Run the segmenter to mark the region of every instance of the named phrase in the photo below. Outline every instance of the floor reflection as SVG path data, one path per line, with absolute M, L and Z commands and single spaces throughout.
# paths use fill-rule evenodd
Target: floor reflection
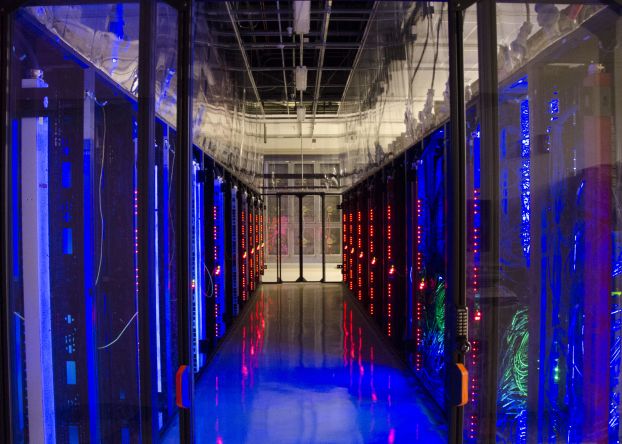
M 236 443 L 289 443 L 446 442 L 445 425 L 435 420 L 425 407 L 426 398 L 404 374 L 397 360 L 385 350 L 375 333 L 343 294 L 342 285 L 284 284 L 263 286 L 250 313 L 240 328 L 229 337 L 205 374 L 196 384 L 196 416 L 197 442 Z M 177 430 L 171 430 L 170 439 L 174 438 Z

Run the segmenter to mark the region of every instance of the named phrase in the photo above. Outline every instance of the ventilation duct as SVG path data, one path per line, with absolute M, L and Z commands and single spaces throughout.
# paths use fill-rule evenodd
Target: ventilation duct
M 304 122 L 306 114 L 306 107 L 302 106 L 298 106 L 296 110 L 297 110 L 297 119 L 300 123 Z
M 294 20 L 293 27 L 295 33 L 300 35 L 309 33 L 310 29 L 310 0 L 294 0 Z
M 299 91 L 305 91 L 307 88 L 307 67 L 305 66 L 297 66 L 295 72 L 295 80 L 296 90 Z

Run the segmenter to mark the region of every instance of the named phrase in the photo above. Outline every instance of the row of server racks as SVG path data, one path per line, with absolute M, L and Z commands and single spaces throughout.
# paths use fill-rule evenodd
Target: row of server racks
M 140 370 L 138 324 L 139 247 L 137 222 L 140 205 L 137 189 L 137 104 L 134 98 L 25 18 L 15 25 L 16 43 L 12 50 L 17 54 L 29 54 L 29 42 L 36 42 L 38 63 L 47 69 L 44 80 L 30 77 L 19 61 L 11 65 L 11 145 L 11 253 L 10 298 L 11 324 L 12 424 L 15 442 L 76 444 L 86 442 L 127 443 L 140 442 Z M 192 153 L 191 188 L 191 243 L 192 369 L 199 378 L 216 348 L 259 285 L 265 264 L 263 220 L 264 202 L 256 190 L 195 146 Z M 150 268 L 155 277 L 148 295 L 156 318 L 151 333 L 155 343 L 152 365 L 156 396 L 151 407 L 158 433 L 164 433 L 177 416 L 175 377 L 179 364 L 178 310 L 178 264 L 176 221 L 184 207 L 177 199 L 176 130 L 163 120 L 156 117 L 153 149 L 155 210 L 150 216 L 156 238 Z
M 622 243 L 619 212 L 620 159 L 615 157 L 613 104 L 615 71 L 613 61 L 583 29 L 575 31 L 499 84 L 499 152 L 494 156 L 480 149 L 480 97 L 474 97 L 466 106 L 467 307 L 470 348 L 464 360 L 468 373 L 468 404 L 464 407 L 463 437 L 465 442 L 536 443 L 620 442 L 621 272 Z M 448 156 L 451 151 L 450 122 L 445 120 L 405 151 L 354 184 L 343 196 L 343 282 L 386 336 L 400 350 L 409 367 L 443 412 L 451 405 L 449 367 L 454 365 L 450 340 L 452 300 L 447 297 L 448 231 Z M 607 11 L 590 19 L 589 29 L 606 28 Z M 555 62 L 571 57 L 599 60 L 598 66 Z

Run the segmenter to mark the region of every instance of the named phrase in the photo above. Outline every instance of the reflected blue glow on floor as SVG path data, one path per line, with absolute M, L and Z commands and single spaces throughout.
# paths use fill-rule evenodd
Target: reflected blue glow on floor
M 386 351 L 375 333 L 343 294 L 342 285 L 289 284 L 262 287 L 248 316 L 234 333 L 229 336 L 207 371 L 196 384 L 196 442 L 219 443 L 323 443 L 414 442 L 437 443 L 446 442 L 446 425 L 434 417 L 425 407 L 430 401 L 403 371 L 400 362 Z M 178 442 L 177 427 L 169 429 L 165 443 Z

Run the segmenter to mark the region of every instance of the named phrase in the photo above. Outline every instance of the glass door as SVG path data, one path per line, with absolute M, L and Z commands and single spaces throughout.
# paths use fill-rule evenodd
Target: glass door
M 302 240 L 302 247 L 301 252 L 303 256 L 302 278 L 306 281 L 311 282 L 318 282 L 322 280 L 323 276 L 323 267 L 321 241 L 322 240 L 321 207 L 321 199 L 319 195 L 306 195 L 301 198 L 302 235 L 298 241 Z
M 267 261 L 268 269 L 263 282 L 341 282 L 341 244 L 340 195 L 308 194 L 299 194 L 282 194 L 266 196 L 267 206 L 267 223 L 265 227 L 268 251 Z M 271 266 L 276 271 L 270 272 Z
M 326 195 L 322 197 L 322 218 L 323 260 L 323 276 L 324 282 L 342 282 L 342 268 L 341 270 L 342 259 L 341 255 L 342 251 L 341 233 L 342 229 L 341 218 L 341 195 Z
M 263 278 L 263 283 L 274 283 L 278 282 L 278 264 L 279 256 L 278 254 L 280 234 L 279 207 L 280 200 L 278 196 L 271 195 L 266 197 L 265 223 L 263 228 L 266 241 L 266 260 Z

